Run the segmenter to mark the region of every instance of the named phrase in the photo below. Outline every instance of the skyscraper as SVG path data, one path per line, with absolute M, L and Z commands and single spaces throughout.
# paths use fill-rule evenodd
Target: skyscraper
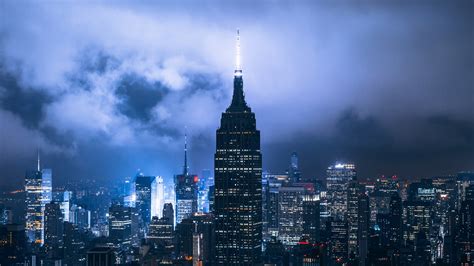
M 45 239 L 44 243 L 45 245 L 46 251 L 49 257 L 58 257 L 60 250 L 63 246 L 63 216 L 61 208 L 59 203 L 55 202 L 50 203 L 46 204 L 45 209 Z
M 45 204 L 50 202 L 52 197 L 51 193 L 52 191 L 52 175 L 50 169 L 40 169 L 40 158 L 38 153 L 38 159 L 37 170 L 27 173 L 25 179 L 26 205 L 27 206 L 26 213 L 26 230 L 28 241 L 41 245 L 44 243 L 44 212 Z
M 330 214 L 330 216 L 338 220 L 345 220 L 345 215 L 347 211 L 347 197 L 348 185 L 356 176 L 355 164 L 341 163 L 337 163 L 337 164 L 329 166 L 327 170 L 327 189 L 328 203 Z
M 142 173 L 136 176 L 135 182 L 136 200 L 136 209 L 139 214 L 142 221 L 147 226 L 151 220 L 152 196 L 152 188 L 155 178 L 156 177 L 150 176 L 144 176 Z
M 303 227 L 303 236 L 306 237 L 309 242 L 314 244 L 320 241 L 320 202 L 319 195 L 305 195 L 303 198 L 303 213 L 302 217 Z
M 156 216 L 159 218 L 163 217 L 162 216 L 162 211 L 164 204 L 164 187 L 163 178 L 160 176 L 156 176 L 154 184 L 153 182 L 152 192 L 153 196 L 152 201 L 152 216 Z
M 301 181 L 301 173 L 299 169 L 298 160 L 298 156 L 296 152 L 293 152 L 291 155 L 290 162 L 290 166 L 288 170 L 288 181 L 290 184 L 293 183 L 297 183 Z
M 232 101 L 230 105 L 222 115 L 220 128 L 216 131 L 215 178 L 215 205 L 214 209 L 216 220 L 216 256 L 217 264 L 261 265 L 262 233 L 262 183 L 261 179 L 262 171 L 262 158 L 260 150 L 260 133 L 256 128 L 256 122 L 255 115 L 245 101 L 243 89 L 242 69 L 240 62 L 240 36 L 237 34 L 237 46 L 236 67 L 234 73 L 234 87 Z
M 349 259 L 354 261 L 358 259 L 358 243 L 359 219 L 358 215 L 359 199 L 362 189 L 357 181 L 353 181 L 348 185 L 347 196 L 347 211 L 346 215 L 348 227 L 348 253 Z
M 109 237 L 112 243 L 117 247 L 127 246 L 131 244 L 132 232 L 132 208 L 128 207 L 118 204 L 113 204 L 109 209 L 109 218 L 108 216 L 109 224 Z
M 197 184 L 199 180 L 197 175 L 193 175 L 189 174 L 189 170 L 187 162 L 187 137 L 185 134 L 184 157 L 184 162 L 183 173 L 175 176 L 175 184 L 176 206 L 176 224 L 180 223 L 183 219 L 188 218 L 194 213 L 197 212 L 198 206 L 198 191 Z
M 278 203 L 279 207 L 278 216 L 278 236 L 280 241 L 286 246 L 295 246 L 303 235 L 303 200 L 305 193 L 305 188 L 301 186 L 283 186 L 279 188 L 279 194 Z
M 174 225 L 174 212 L 172 203 L 165 203 L 163 209 L 163 213 L 162 218 L 167 218 L 169 222 L 173 227 Z

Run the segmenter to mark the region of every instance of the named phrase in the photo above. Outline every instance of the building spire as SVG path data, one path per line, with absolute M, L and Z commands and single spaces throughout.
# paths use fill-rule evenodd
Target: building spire
M 237 30 L 236 47 L 236 64 L 234 72 L 234 88 L 231 105 L 229 106 L 228 111 L 238 112 L 245 111 L 250 111 L 250 109 L 247 105 L 245 101 L 245 97 L 243 89 L 243 83 L 242 72 L 241 61 L 240 32 L 241 31 Z
M 38 148 L 37 153 L 37 171 L 39 172 L 41 168 L 40 165 L 40 152 Z
M 234 72 L 234 76 L 241 76 L 242 74 L 241 58 L 241 54 L 240 49 L 241 51 L 240 38 L 240 34 L 239 29 L 237 29 L 236 46 L 236 59 L 235 57 L 236 63 Z
M 188 175 L 188 171 L 187 156 L 187 127 L 185 127 L 184 144 L 184 160 L 183 175 Z

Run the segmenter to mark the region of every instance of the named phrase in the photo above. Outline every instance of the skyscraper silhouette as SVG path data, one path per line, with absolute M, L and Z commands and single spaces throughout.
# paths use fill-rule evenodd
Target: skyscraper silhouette
M 242 69 L 240 63 L 240 39 L 239 32 L 237 32 L 237 46 L 236 67 L 234 73 L 234 87 L 232 101 L 230 105 L 222 115 L 220 128 L 216 131 L 215 178 L 215 201 L 216 233 L 216 260 L 219 265 L 227 264 L 240 265 L 261 265 L 262 231 L 262 190 L 261 175 L 262 159 L 260 151 L 260 133 L 256 128 L 256 122 L 255 115 L 245 101 L 243 89 Z

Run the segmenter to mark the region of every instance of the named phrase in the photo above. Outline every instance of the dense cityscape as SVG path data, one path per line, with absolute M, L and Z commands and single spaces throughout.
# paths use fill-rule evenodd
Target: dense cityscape
M 237 30 L 236 59 L 232 102 L 222 115 L 221 124 L 216 133 L 216 145 L 214 171 L 204 170 L 199 174 L 189 173 L 187 136 L 184 136 L 184 159 L 182 172 L 174 175 L 174 187 L 165 187 L 163 177 L 140 173 L 119 183 L 99 184 L 93 180 L 85 180 L 55 188 L 53 170 L 43 167 L 39 150 L 36 169 L 27 171 L 22 189 L 3 193 L 0 203 L 0 265 L 275 265 L 472 265 L 474 253 L 474 172 L 462 172 L 416 180 L 403 179 L 396 176 L 381 176 L 375 179 L 360 179 L 357 174 L 357 166 L 349 162 L 337 162 L 327 167 L 325 178 L 311 178 L 300 171 L 297 152 L 288 157 L 288 169 L 284 173 L 262 172 L 262 155 L 260 151 L 260 133 L 257 129 L 255 115 L 246 103 L 243 86 L 243 73 L 240 63 L 240 36 Z
M 474 1 L 401 1 L 383 0 L 332 1 L 320 0 L 277 1 L 222 1 L 208 0 L 176 1 L 59 1 L 1 0 L 0 5 L 0 266 L 156 266 L 161 265 L 194 266 L 240 265 L 245 266 L 474 266 Z

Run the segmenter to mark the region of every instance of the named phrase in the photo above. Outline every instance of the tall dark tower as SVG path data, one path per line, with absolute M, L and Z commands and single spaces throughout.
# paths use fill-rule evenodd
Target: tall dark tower
M 234 72 L 234 86 L 232 102 L 222 115 L 220 128 L 216 131 L 215 177 L 215 206 L 214 211 L 216 219 L 216 260 L 219 265 L 227 264 L 238 265 L 261 265 L 262 233 L 262 185 L 261 180 L 262 172 L 262 158 L 260 150 L 260 133 L 256 128 L 256 122 L 255 115 L 245 101 L 243 89 L 242 69 L 240 63 L 240 40 L 239 31 L 237 31 L 237 47 L 236 68 Z

